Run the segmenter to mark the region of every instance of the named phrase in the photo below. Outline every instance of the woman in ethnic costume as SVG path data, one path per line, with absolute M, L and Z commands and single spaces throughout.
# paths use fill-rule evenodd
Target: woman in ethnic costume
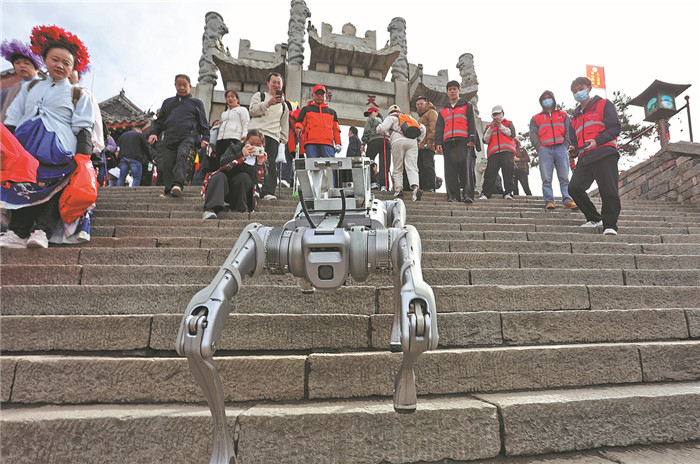
M 8 61 L 12 64 L 16 75 L 22 79 L 11 86 L 0 91 L 0 121 L 4 121 L 6 112 L 17 94 L 32 81 L 40 79 L 38 72 L 43 66 L 43 62 L 40 56 L 32 52 L 28 44 L 15 39 L 10 41 L 6 40 L 0 44 L 0 54 Z
M 71 85 L 69 77 L 74 69 L 80 72 L 88 65 L 89 55 L 83 43 L 73 34 L 55 26 L 39 26 L 32 29 L 31 50 L 42 55 L 50 78 L 33 84 L 21 90 L 8 110 L 5 124 L 27 151 L 39 161 L 35 183 L 3 183 L 1 191 L 3 208 L 13 210 L 8 232 L 0 236 L 0 247 L 22 248 L 27 247 L 46 248 L 60 220 L 58 205 L 61 192 L 69 182 L 71 173 L 77 168 L 73 158 L 76 153 L 88 154 L 92 152 L 91 133 L 94 121 L 93 108 L 88 94 Z

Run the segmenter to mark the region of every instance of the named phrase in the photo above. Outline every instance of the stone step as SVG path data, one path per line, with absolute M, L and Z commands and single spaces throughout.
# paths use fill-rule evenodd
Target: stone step
M 500 285 L 433 286 L 439 312 L 517 311 L 540 310 L 690 308 L 700 308 L 697 286 L 545 285 L 504 286 Z M 103 315 L 156 314 L 160 313 L 181 314 L 190 298 L 204 285 L 138 285 L 29 285 L 9 286 L 3 287 L 3 315 L 67 315 L 88 314 Z M 393 314 L 394 289 L 390 287 L 348 286 L 332 291 L 317 291 L 313 294 L 303 294 L 300 288 L 275 285 L 243 286 L 241 293 L 232 299 L 233 311 L 242 314 Z
M 637 309 L 633 310 L 592 310 L 447 313 L 438 313 L 441 348 L 469 348 L 477 346 L 537 345 L 572 343 L 646 341 L 655 340 L 681 340 L 700 337 L 700 309 Z M 42 352 L 84 352 L 109 351 L 132 352 L 172 352 L 182 317 L 179 313 L 146 315 L 0 316 L 5 335 L 0 339 L 0 349 L 5 353 Z M 347 315 L 234 314 L 230 314 L 218 346 L 222 351 L 256 353 L 350 350 L 388 350 L 393 315 L 388 314 L 366 315 Z
M 254 405 L 243 408 L 227 408 L 229 427 L 234 431 L 239 464 L 310 463 L 331 462 L 341 464 L 392 462 L 436 461 L 446 456 L 461 460 L 486 458 L 498 455 L 501 445 L 496 407 L 469 397 L 425 399 L 414 414 L 396 414 L 387 400 L 328 402 L 276 405 Z M 185 463 L 208 462 L 212 448 L 213 424 L 207 407 L 176 404 L 153 405 L 47 406 L 38 408 L 6 409 L 0 419 L 2 426 L 2 453 L 9 463 L 108 462 L 113 464 L 150 463 Z M 36 447 L 37 441 L 47 445 Z M 415 435 L 416 429 L 425 431 Z
M 480 399 L 499 408 L 502 420 L 505 455 L 539 454 L 611 446 L 625 446 L 637 444 L 679 442 L 697 440 L 700 433 L 697 420 L 700 409 L 700 383 L 689 383 L 630 386 L 616 386 L 588 389 L 475 395 Z
M 700 380 L 700 340 L 671 342 L 637 342 L 631 343 L 447 349 L 423 353 L 415 366 L 416 386 L 421 396 L 571 387 L 648 382 Z M 202 401 L 202 395 L 192 378 L 187 360 L 179 357 L 142 358 L 138 357 L 22 355 L 2 357 L 3 363 L 11 365 L 3 382 L 12 384 L 9 404 L 165 403 Z M 226 402 L 242 402 L 267 400 L 282 401 L 361 398 L 393 395 L 393 378 L 401 363 L 401 353 L 373 352 L 229 356 L 216 356 Z
M 554 210 L 544 210 L 544 202 L 517 201 L 509 202 L 488 202 L 478 201 L 474 204 L 454 203 L 445 202 L 439 199 L 431 199 L 424 195 L 425 201 L 415 202 L 403 200 L 408 211 L 419 211 L 423 210 L 465 212 L 477 211 L 528 212 L 551 216 L 562 215 L 575 215 L 582 216 L 582 212 L 569 210 L 559 207 Z M 125 195 L 123 196 L 98 196 L 96 203 L 98 210 L 113 205 L 121 209 L 126 205 L 149 205 L 155 208 L 169 208 L 173 209 L 190 208 L 193 204 L 202 207 L 204 200 L 201 196 L 192 196 L 172 199 L 135 195 Z M 700 215 L 700 208 L 689 205 L 679 205 L 660 202 L 642 203 L 632 202 L 622 205 L 621 214 L 626 215 L 640 213 L 647 215 Z M 276 201 L 259 201 L 258 210 L 291 209 L 299 203 L 298 197 L 285 197 Z M 379 200 L 394 200 L 390 197 L 374 196 Z M 597 208 L 600 208 L 600 202 L 594 202 Z
M 543 231 L 544 226 L 560 227 L 567 231 L 572 227 L 578 227 L 582 224 L 580 219 L 544 219 L 485 217 L 425 216 L 421 215 L 412 217 L 409 222 L 418 228 L 434 228 L 439 224 L 459 225 L 461 230 L 511 230 L 531 232 Z M 195 213 L 189 218 L 159 217 L 96 217 L 93 222 L 94 227 L 134 226 L 155 227 L 171 226 L 176 227 L 201 227 L 205 228 L 220 227 L 240 227 L 254 221 L 239 216 L 223 215 L 218 219 L 212 220 L 203 220 L 200 215 Z M 663 227 L 671 232 L 687 233 L 689 227 L 695 226 L 696 222 L 663 222 L 640 221 L 636 222 L 620 222 L 620 233 L 632 232 L 637 233 L 654 229 L 653 236 L 658 232 L 658 228 Z M 256 215 L 253 220 L 269 226 L 281 227 L 291 218 L 269 212 L 264 215 Z M 582 233 L 599 233 L 598 228 L 578 230 Z
M 468 224 L 446 223 L 441 225 L 436 223 L 415 223 L 414 225 L 421 235 L 433 232 L 471 232 L 474 237 L 482 236 L 488 239 L 503 240 L 527 240 L 529 236 L 543 235 L 547 241 L 556 240 L 555 236 L 564 236 L 563 240 L 591 241 L 655 242 L 660 242 L 659 232 L 663 231 L 666 235 L 682 235 L 686 237 L 681 240 L 697 244 L 700 231 L 692 232 L 690 227 L 670 227 L 661 229 L 650 227 L 620 227 L 618 236 L 602 236 L 600 230 L 573 226 L 542 226 L 531 224 L 524 225 L 502 224 Z M 206 230 L 208 236 L 216 236 L 237 234 L 247 225 L 254 221 L 244 220 L 210 220 L 206 222 L 198 220 L 200 225 L 187 226 L 164 223 L 160 225 L 147 225 L 145 221 L 138 225 L 94 225 L 91 232 L 94 237 L 131 237 L 135 236 L 148 237 L 158 236 L 173 237 L 187 236 L 198 237 L 203 236 L 202 227 Z M 267 221 L 259 223 L 269 227 L 282 227 L 286 221 Z
M 544 209 L 544 203 L 523 201 L 505 202 L 486 202 L 478 201 L 471 205 L 450 203 L 443 201 L 429 199 L 421 202 L 404 201 L 408 212 L 421 210 L 440 211 L 468 212 L 479 211 L 524 212 L 541 214 L 550 216 L 567 215 L 584 216 L 578 211 L 567 210 L 560 207 L 553 211 Z M 201 209 L 205 200 L 199 196 L 184 197 L 176 199 L 164 199 L 156 197 L 139 196 L 103 197 L 98 196 L 96 203 L 98 209 L 109 209 L 113 206 L 117 209 L 124 209 L 124 205 L 135 209 L 139 204 L 154 209 L 190 209 L 195 206 Z M 635 214 L 673 216 L 692 215 L 696 216 L 700 215 L 700 208 L 686 205 L 671 205 L 660 202 L 645 204 L 633 202 L 623 205 L 621 214 L 626 215 Z M 286 197 L 276 201 L 259 201 L 257 211 L 284 210 L 292 211 L 299 202 L 298 198 Z M 394 198 L 377 196 L 378 200 L 388 200 Z M 599 209 L 601 203 L 594 203 Z
M 574 462 L 603 464 L 620 463 L 690 463 L 699 453 L 697 443 L 625 450 L 601 450 L 606 459 L 580 451 L 597 448 L 673 442 L 692 442 L 700 439 L 697 417 L 700 395 L 700 384 L 696 382 L 672 384 L 591 387 L 575 389 L 446 397 L 420 398 L 416 412 L 408 415 L 396 414 L 387 400 L 301 402 L 297 404 L 257 404 L 244 408 L 228 407 L 227 414 L 241 464 L 280 462 L 321 462 L 348 463 L 475 461 L 481 463 L 521 464 Z M 206 462 L 211 452 L 212 421 L 206 407 L 175 404 L 129 406 L 109 405 L 52 406 L 4 409 L 1 421 L 3 427 L 2 450 L 5 460 L 18 463 L 91 462 L 129 463 L 138 462 Z M 552 452 L 575 453 L 551 460 L 539 455 Z M 521 460 L 513 456 L 535 455 Z M 681 460 L 664 461 L 673 455 Z M 37 441 L 48 445 L 36 448 Z
M 496 250 L 510 247 L 508 242 L 486 243 L 482 247 L 462 241 L 426 241 L 427 250 L 445 250 L 441 251 L 423 251 L 421 265 L 425 268 L 453 268 L 457 269 L 494 268 L 604 269 L 700 269 L 700 257 L 694 245 L 635 246 L 615 243 L 609 244 L 585 243 L 555 244 L 546 252 L 539 252 L 526 242 L 511 244 L 517 251 L 500 252 Z M 230 253 L 231 248 L 204 248 L 210 246 L 235 243 L 236 237 L 214 237 L 210 239 L 191 238 L 170 243 L 187 247 L 108 247 L 51 247 L 47 250 L 21 249 L 3 249 L 0 255 L 4 264 L 65 264 L 98 265 L 102 264 L 125 265 L 167 265 L 214 266 L 221 265 Z M 459 251 L 462 247 L 471 250 L 485 249 L 494 251 Z M 696 254 L 669 254 L 675 251 Z
M 610 464 L 679 464 L 700 462 L 700 443 L 696 442 L 646 445 L 619 447 L 603 447 L 591 450 L 560 453 L 551 453 L 529 457 L 517 456 L 501 456 L 484 460 L 469 461 L 469 464 Z
M 668 270 L 634 269 L 584 269 L 512 268 L 478 269 L 423 268 L 424 280 L 431 285 L 568 285 L 613 285 L 700 286 L 700 269 Z M 4 285 L 111 285 L 116 282 L 120 285 L 164 284 L 173 285 L 180 284 L 187 285 L 192 284 L 207 285 L 219 271 L 219 266 L 169 265 L 123 265 L 79 264 L 65 265 L 43 264 L 5 264 L 0 266 Z M 299 286 L 299 279 L 289 274 L 280 275 L 265 273 L 246 282 L 246 286 L 253 285 L 268 285 Z M 358 282 L 351 278 L 346 283 L 351 286 L 393 286 L 393 276 L 385 273 L 372 275 L 363 282 Z

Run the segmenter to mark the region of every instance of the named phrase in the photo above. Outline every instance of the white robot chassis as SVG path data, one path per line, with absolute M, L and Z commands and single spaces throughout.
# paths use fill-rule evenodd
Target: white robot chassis
M 264 227 L 254 222 L 245 228 L 211 284 L 199 292 L 191 299 L 183 316 L 176 343 L 177 354 L 186 357 L 193 375 L 202 389 L 212 414 L 215 426 L 214 448 L 209 464 L 236 464 L 235 451 L 226 420 L 224 396 L 220 378 L 212 359 L 231 308 L 230 299 L 240 291 L 243 276 L 256 277 L 264 268 L 272 273 L 289 273 L 301 279 L 302 289 L 306 292 L 316 289 L 335 289 L 343 285 L 349 276 L 358 281 L 364 281 L 370 273 L 394 272 L 395 310 L 390 342 L 391 350 L 404 352 L 402 364 L 395 377 L 393 404 L 397 413 L 415 412 L 417 401 L 415 383 L 414 364 L 420 354 L 437 348 L 438 338 L 435 301 L 432 288 L 423 281 L 421 266 L 421 244 L 419 234 L 413 226 L 405 224 L 405 205 L 400 199 L 383 202 L 373 198 L 370 188 L 369 158 L 316 158 L 294 160 L 300 187 L 300 202 L 294 217 L 281 228 Z

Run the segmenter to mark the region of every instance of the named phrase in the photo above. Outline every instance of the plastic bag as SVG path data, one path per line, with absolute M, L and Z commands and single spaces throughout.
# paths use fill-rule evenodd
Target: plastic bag
M 23 182 L 35 183 L 39 161 L 27 151 L 7 128 L 0 122 L 1 137 L 0 138 L 0 182 L 12 182 L 25 183 Z
M 68 185 L 63 191 L 59 200 L 59 210 L 62 220 L 66 223 L 70 223 L 78 219 L 95 202 L 98 192 L 97 176 L 90 159 L 90 155 L 80 154 L 76 154 L 74 158 L 77 165 L 76 169 L 71 175 L 70 181 Z
M 285 146 L 287 145 L 283 144 L 280 144 L 278 150 L 278 151 L 275 162 L 279 163 L 286 163 Z

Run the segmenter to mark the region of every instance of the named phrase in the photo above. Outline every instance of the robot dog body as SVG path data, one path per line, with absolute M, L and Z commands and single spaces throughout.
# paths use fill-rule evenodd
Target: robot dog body
M 415 410 L 417 401 L 413 365 L 423 351 L 437 349 L 438 341 L 435 301 L 432 288 L 423 281 L 421 266 L 421 244 L 419 234 L 413 226 L 405 225 L 405 206 L 401 200 L 382 201 L 374 199 L 369 188 L 369 160 L 365 158 L 316 158 L 295 160 L 300 187 L 300 202 L 294 217 L 281 228 L 273 228 L 254 223 L 245 228 L 211 284 L 196 294 L 191 300 L 184 314 L 176 343 L 177 352 L 188 359 L 190 368 L 205 396 L 215 423 L 215 442 L 210 464 L 236 464 L 235 452 L 226 421 L 224 397 L 220 379 L 213 362 L 213 355 L 231 309 L 230 299 L 240 291 L 243 276 L 255 277 L 265 269 L 272 273 L 289 273 L 301 279 L 302 291 L 339 288 L 350 275 L 357 281 L 364 281 L 371 273 L 394 272 L 395 311 L 390 344 L 392 351 L 403 351 L 403 361 L 395 379 L 393 403 L 396 412 L 409 413 Z

